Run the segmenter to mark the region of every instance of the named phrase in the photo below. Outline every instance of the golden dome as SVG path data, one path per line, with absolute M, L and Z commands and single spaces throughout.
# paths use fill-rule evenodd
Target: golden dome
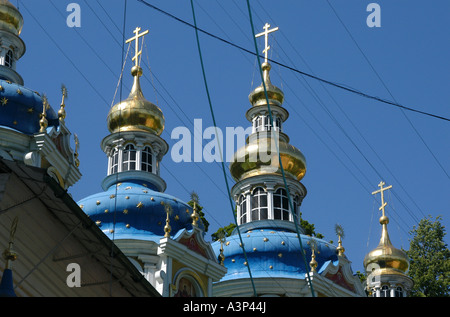
M 20 35 L 24 22 L 23 17 L 16 7 L 7 0 L 0 0 L 0 31 L 7 31 L 16 35 Z
M 256 137 L 252 137 L 250 141 L 243 147 L 236 152 L 230 165 L 230 170 L 231 174 L 236 181 L 246 178 L 263 174 L 282 174 L 278 155 L 275 149 L 274 142 L 270 137 L 270 131 L 267 135 L 262 132 Z M 278 148 L 280 153 L 282 165 L 286 176 L 300 181 L 304 176 L 306 172 L 306 160 L 303 154 L 297 148 L 280 138 L 278 142 Z M 271 146 L 275 150 L 271 152 Z
M 107 124 L 108 128 L 111 133 L 129 131 L 142 131 L 155 133 L 158 136 L 162 134 L 165 124 L 165 118 L 160 108 L 145 99 L 140 86 L 140 81 L 139 79 L 142 75 L 142 69 L 138 66 L 133 66 L 131 73 L 134 77 L 134 83 L 130 94 L 128 98 L 112 107 L 107 118 Z
M 284 95 L 282 91 L 271 83 L 269 73 L 272 65 L 266 62 L 261 65 L 263 72 L 264 81 L 270 105 L 274 105 L 281 106 L 284 100 Z M 254 106 L 267 106 L 267 102 L 263 83 L 261 85 L 256 88 L 249 96 L 250 103 Z
M 409 268 L 409 259 L 405 252 L 394 247 L 391 242 L 388 234 L 387 227 L 389 220 L 385 215 L 380 218 L 380 223 L 382 226 L 382 233 L 379 245 L 365 256 L 363 264 L 368 275 L 369 274 L 373 273 L 377 275 L 382 274 L 405 274 Z M 375 272 L 371 272 L 374 270 L 375 268 Z

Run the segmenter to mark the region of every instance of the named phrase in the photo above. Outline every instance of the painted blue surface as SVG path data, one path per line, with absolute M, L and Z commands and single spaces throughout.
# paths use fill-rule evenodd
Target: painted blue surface
M 13 282 L 13 275 L 11 270 L 9 269 L 5 269 L 3 273 L 2 279 L 0 283 L 0 297 L 16 297 L 16 295 L 14 291 Z
M 338 259 L 336 247 L 323 240 L 300 234 L 305 258 L 303 258 L 299 240 L 296 233 L 279 231 L 268 229 L 254 230 L 249 232 L 241 233 L 247 259 L 253 278 L 283 278 L 304 279 L 311 260 L 311 255 L 310 240 L 315 239 L 317 245 L 315 253 L 318 264 L 317 271 L 320 273 L 331 263 L 337 264 Z M 249 278 L 248 267 L 245 263 L 246 261 L 238 234 L 236 234 L 227 238 L 224 248 L 224 253 L 225 257 L 224 266 L 228 269 L 226 276 L 220 281 Z M 220 252 L 220 243 L 216 242 L 212 246 L 217 256 Z M 307 265 L 305 270 L 305 260 Z
M 170 216 L 171 236 L 173 237 L 179 231 L 183 229 L 192 230 L 192 221 L 190 217 L 192 213 L 192 209 L 189 205 L 170 195 L 152 190 L 149 184 L 138 182 L 129 181 L 120 184 L 120 186 L 113 185 L 106 191 L 92 195 L 77 202 L 93 221 L 101 221 L 100 228 L 109 238 L 120 239 L 134 239 L 158 242 L 164 235 L 164 229 L 167 215 L 163 204 L 171 204 L 173 212 Z M 204 229 L 203 224 L 199 220 L 199 227 Z M 137 207 L 142 202 L 142 208 Z M 110 232 L 114 228 L 114 234 Z M 127 210 L 126 214 L 123 210 Z
M 42 97 L 36 92 L 30 89 L 20 85 L 3 80 L 0 80 L 0 85 L 3 87 L 0 90 L 0 126 L 8 127 L 25 134 L 30 135 L 39 132 L 40 128 L 39 122 L 43 111 L 43 104 Z M 59 122 L 57 114 L 52 108 L 49 108 L 46 113 L 47 122 L 49 127 L 55 126 L 59 126 Z M 19 89 L 21 93 L 18 93 Z

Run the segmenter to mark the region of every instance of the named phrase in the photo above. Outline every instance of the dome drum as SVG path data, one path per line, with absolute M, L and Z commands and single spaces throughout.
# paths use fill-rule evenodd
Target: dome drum
M 248 121 L 252 122 L 253 118 L 259 115 L 264 115 L 268 116 L 269 114 L 267 103 L 257 106 L 253 107 L 248 110 L 247 111 L 245 115 Z M 272 117 L 276 117 L 274 116 L 280 117 L 283 122 L 287 120 L 289 116 L 289 112 L 283 107 L 278 105 L 271 105 L 271 107 Z

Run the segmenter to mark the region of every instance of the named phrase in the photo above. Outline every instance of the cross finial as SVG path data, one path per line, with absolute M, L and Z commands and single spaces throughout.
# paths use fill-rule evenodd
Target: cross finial
M 142 30 L 140 29 L 142 28 L 138 27 L 133 31 L 135 34 L 135 36 L 127 40 L 126 43 L 127 44 L 133 41 L 135 41 L 135 56 L 131 59 L 135 62 L 135 66 L 139 67 L 139 57 L 142 53 L 142 50 L 139 50 L 139 38 L 149 33 L 149 30 L 144 31 L 143 33 L 138 33 Z
M 254 36 L 257 38 L 263 36 L 265 36 L 265 47 L 263 51 L 263 52 L 265 55 L 265 63 L 269 62 L 268 61 L 268 52 L 270 48 L 269 44 L 268 43 L 268 34 L 276 31 L 280 28 L 276 27 L 270 30 L 270 24 L 266 23 L 263 28 L 264 30 L 265 31 Z
M 44 94 L 42 97 L 43 105 L 43 111 L 41 115 L 40 126 L 40 133 L 41 133 L 45 132 L 47 127 L 48 127 L 48 122 L 46 118 L 46 112 L 49 107 L 47 98 Z
M 382 187 L 386 184 L 382 181 L 381 181 L 378 186 L 380 189 L 371 193 L 374 195 L 378 193 L 381 193 L 381 205 L 378 209 L 382 211 L 382 216 L 385 217 L 385 208 L 387 205 L 386 201 L 385 203 L 384 200 L 384 191 L 388 190 L 388 189 L 392 188 L 392 185 L 386 186 L 388 187 Z

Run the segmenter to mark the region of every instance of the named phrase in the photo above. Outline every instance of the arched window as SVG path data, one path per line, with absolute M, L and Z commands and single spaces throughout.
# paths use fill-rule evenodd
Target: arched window
M 258 116 L 255 120 L 255 131 L 258 132 L 263 130 L 263 127 L 262 116 Z
M 289 203 L 287 195 L 286 190 L 282 188 L 279 188 L 274 194 L 273 198 L 274 200 L 274 219 L 287 220 L 289 220 Z
M 256 132 L 265 131 L 271 131 L 270 118 L 267 116 L 261 115 L 263 116 L 258 116 L 255 120 L 255 128 Z
M 200 286 L 196 280 L 196 279 L 188 275 L 184 275 L 177 281 L 176 286 L 177 292 L 172 296 L 177 297 L 202 297 L 203 293 Z
M 119 152 L 117 148 L 115 148 L 111 157 L 110 170 L 110 174 L 114 174 L 118 172 L 118 166 Z
M 13 58 L 13 54 L 11 50 L 9 50 L 6 55 L 5 57 L 5 61 L 4 65 L 7 67 L 11 68 L 13 67 L 13 63 L 14 59 Z
M 153 172 L 152 165 L 152 153 L 151 148 L 147 146 L 142 150 L 141 161 L 141 170 L 144 171 L 149 172 Z
M 389 292 L 389 287 L 387 285 L 383 285 L 385 286 L 382 286 L 380 294 L 380 297 L 390 297 Z
M 136 151 L 133 145 L 132 144 L 128 144 L 125 148 L 122 155 L 122 171 L 135 170 L 136 170 Z
M 270 131 L 271 129 L 270 117 L 268 116 L 264 116 L 263 118 L 264 126 L 264 130 L 266 131 Z
M 402 287 L 397 287 L 395 291 L 395 297 L 403 297 L 403 291 Z
M 239 223 L 242 224 L 246 223 L 247 221 L 247 198 L 245 195 L 241 195 L 239 198 L 240 216 Z
M 282 126 L 282 121 L 280 117 L 276 117 L 275 121 L 276 131 L 281 131 L 282 129 L 281 130 Z
M 296 195 L 293 200 L 293 204 L 294 210 L 293 214 L 297 216 L 299 215 L 298 210 L 299 212 L 300 201 L 300 197 L 297 195 Z
M 267 219 L 268 215 L 268 209 L 267 194 L 262 187 L 257 187 L 253 192 L 251 198 L 251 216 L 252 220 L 262 220 Z

